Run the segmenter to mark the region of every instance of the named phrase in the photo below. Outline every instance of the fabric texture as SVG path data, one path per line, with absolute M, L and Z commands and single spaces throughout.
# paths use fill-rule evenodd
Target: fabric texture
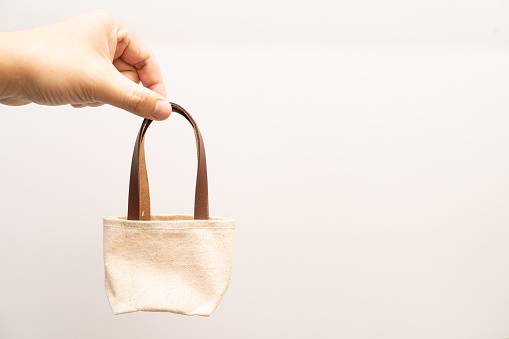
M 140 311 L 164 311 L 187 315 L 195 315 L 208 316 L 215 310 L 229 286 L 233 262 L 235 221 L 232 219 L 211 217 L 207 220 L 194 220 L 192 215 L 152 215 L 150 221 L 138 221 L 126 220 L 126 217 L 104 217 L 104 244 L 105 282 L 107 296 L 113 312 L 119 314 Z

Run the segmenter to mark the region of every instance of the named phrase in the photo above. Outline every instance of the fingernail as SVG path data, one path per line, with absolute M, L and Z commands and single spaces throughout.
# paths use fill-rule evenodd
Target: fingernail
M 151 117 L 155 120 L 163 120 L 167 119 L 170 115 L 172 110 L 169 102 L 161 100 L 157 100 L 156 103 L 154 112 Z

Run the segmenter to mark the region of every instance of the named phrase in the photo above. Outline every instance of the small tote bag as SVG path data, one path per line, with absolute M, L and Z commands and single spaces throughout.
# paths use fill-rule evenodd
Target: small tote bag
M 189 113 L 179 105 L 171 103 L 173 112 L 182 115 L 193 127 L 196 140 L 198 160 L 195 198 L 194 215 L 151 215 L 149 190 L 144 148 L 144 136 L 152 120 L 144 119 L 137 137 L 133 154 L 129 187 L 128 216 L 108 217 L 103 218 L 105 280 L 105 287 L 109 303 L 113 312 L 119 314 L 140 311 L 159 311 L 190 315 L 209 316 L 217 307 L 228 287 L 232 271 L 235 221 L 229 218 L 209 217 L 208 204 L 208 188 L 205 149 L 198 126 Z

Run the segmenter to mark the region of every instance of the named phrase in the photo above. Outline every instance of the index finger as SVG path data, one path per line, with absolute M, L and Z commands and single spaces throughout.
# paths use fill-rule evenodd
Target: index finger
M 155 56 L 141 40 L 138 36 L 128 28 L 123 25 L 122 24 L 117 33 L 117 44 L 114 56 L 114 60 L 120 58 L 126 63 L 135 67 L 139 76 L 141 83 L 146 87 L 167 99 L 167 94 L 160 68 Z

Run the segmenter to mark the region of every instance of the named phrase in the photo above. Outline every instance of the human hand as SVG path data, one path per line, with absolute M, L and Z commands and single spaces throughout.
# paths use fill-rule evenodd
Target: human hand
M 4 33 L 0 33 L 0 103 L 10 105 L 23 105 L 32 102 L 45 105 L 61 105 L 70 104 L 74 107 L 97 106 L 104 104 L 110 104 L 140 116 L 154 120 L 164 120 L 170 115 L 171 109 L 159 66 L 154 55 L 137 36 L 123 24 L 106 11 L 102 10 L 82 15 L 30 30 Z

